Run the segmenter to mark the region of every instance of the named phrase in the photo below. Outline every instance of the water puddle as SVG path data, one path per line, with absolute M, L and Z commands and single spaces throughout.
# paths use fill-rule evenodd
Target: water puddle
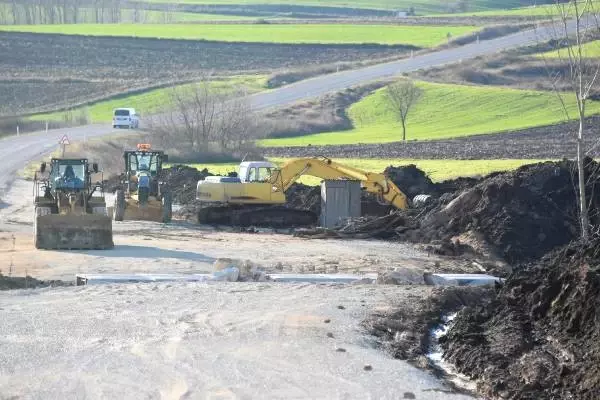
M 476 392 L 476 383 L 470 380 L 467 376 L 460 374 L 452 364 L 443 360 L 443 351 L 439 343 L 439 339 L 446 334 L 452 325 L 457 313 L 454 313 L 443 316 L 443 323 L 434 327 L 430 332 L 429 352 L 426 356 L 435 368 L 442 374 L 445 379 L 458 388 L 472 393 Z

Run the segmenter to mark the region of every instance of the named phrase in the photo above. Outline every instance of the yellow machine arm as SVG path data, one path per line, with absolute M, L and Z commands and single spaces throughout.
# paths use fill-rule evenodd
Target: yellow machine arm
M 307 175 L 329 180 L 342 179 L 357 180 L 361 181 L 362 187 L 369 192 L 377 194 L 380 198 L 391 204 L 398 209 L 404 209 L 408 207 L 408 201 L 406 195 L 389 179 L 382 174 L 368 172 L 355 168 L 338 164 L 327 158 L 304 158 L 290 161 L 285 164 L 281 168 L 274 171 L 268 181 L 283 192 L 286 192 L 292 184 L 302 176 Z

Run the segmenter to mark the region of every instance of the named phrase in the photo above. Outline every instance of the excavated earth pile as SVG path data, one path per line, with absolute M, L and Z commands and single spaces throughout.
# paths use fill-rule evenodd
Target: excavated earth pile
M 491 301 L 486 304 L 475 307 L 468 307 L 459 313 L 448 333 L 441 341 L 445 358 L 453 363 L 459 371 L 477 380 L 481 392 L 494 398 L 513 399 L 567 399 L 590 400 L 600 398 L 600 238 L 587 243 L 573 243 L 542 258 L 539 262 L 520 269 L 510 276 Z
M 174 203 L 179 204 L 187 204 L 194 201 L 196 196 L 196 190 L 197 182 L 204 179 L 208 176 L 213 176 L 206 168 L 200 171 L 194 168 L 183 165 L 176 165 L 162 171 L 161 178 L 166 184 L 167 188 L 171 191 Z
M 498 251 L 499 256 L 509 263 L 514 264 L 537 259 L 548 252 L 575 239 L 579 232 L 577 197 L 577 166 L 571 161 L 541 163 L 523 166 L 515 171 L 490 175 L 466 190 L 459 190 L 451 194 L 443 194 L 434 208 L 413 221 L 413 226 L 402 233 L 402 238 L 418 242 L 431 242 L 437 240 L 448 240 L 471 232 Z M 598 199 L 600 195 L 600 185 L 595 185 L 600 176 L 599 165 L 589 158 L 586 162 L 586 189 L 588 198 Z M 596 225 L 600 222 L 596 200 L 590 204 L 590 216 L 592 224 Z M 474 182 L 456 182 L 468 187 Z

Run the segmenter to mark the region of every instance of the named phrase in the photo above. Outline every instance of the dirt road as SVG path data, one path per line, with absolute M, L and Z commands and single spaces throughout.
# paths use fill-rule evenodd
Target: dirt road
M 0 384 L 3 396 L 46 399 L 97 398 L 202 399 L 243 399 L 258 398 L 281 399 L 403 399 L 466 399 L 470 397 L 451 393 L 431 375 L 391 358 L 376 350 L 356 325 L 372 308 L 385 307 L 390 298 L 424 290 L 357 286 L 333 287 L 309 285 L 241 284 L 195 284 L 147 284 L 111 285 L 39 290 L 35 292 L 17 291 L 0 294 L 3 322 L 0 326 Z
M 257 398 L 398 399 L 464 399 L 470 397 L 454 393 L 434 376 L 381 352 L 360 325 L 369 313 L 398 302 L 410 302 L 429 294 L 426 286 L 276 284 L 272 283 L 214 283 L 114 284 L 0 292 L 0 396 L 47 399 L 58 398 L 196 398 L 219 399 Z M 272 232 L 251 234 L 221 231 L 180 222 L 167 225 L 129 221 L 114 224 L 115 249 L 106 251 L 37 251 L 32 244 L 31 182 L 16 180 L 6 195 L 0 214 L 0 268 L 5 275 L 21 276 L 26 273 L 37 278 L 73 281 L 76 273 L 113 272 L 197 273 L 212 271 L 214 259 L 225 257 L 250 260 L 268 271 L 322 272 L 373 272 L 396 269 L 402 272 L 408 284 L 421 282 L 425 268 L 459 270 L 468 269 L 455 260 L 429 256 L 411 245 L 378 241 L 309 240 Z

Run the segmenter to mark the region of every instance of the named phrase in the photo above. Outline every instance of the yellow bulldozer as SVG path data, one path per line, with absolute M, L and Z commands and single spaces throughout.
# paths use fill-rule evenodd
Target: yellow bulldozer
M 408 208 L 408 198 L 391 180 L 382 174 L 368 172 L 334 162 L 327 158 L 303 158 L 290 161 L 279 168 L 269 161 L 241 162 L 238 177 L 209 176 L 197 183 L 196 199 L 201 203 L 197 222 L 209 224 L 229 224 L 242 226 L 259 225 L 275 226 L 310 225 L 316 222 L 317 215 L 307 210 L 302 210 L 285 207 L 286 199 L 285 193 L 301 176 L 306 175 L 329 180 L 343 179 L 360 181 L 362 189 L 375 194 L 380 202 L 389 204 L 398 209 Z
M 49 172 L 45 162 L 41 164 L 40 170 L 35 172 L 34 181 L 34 246 L 39 249 L 109 249 L 114 247 L 112 231 L 112 222 L 107 212 L 102 180 L 92 185 L 91 175 L 98 172 L 98 165 L 93 162 L 91 170 L 87 159 L 77 159 L 51 158 Z
M 123 156 L 125 164 L 125 171 L 121 189 L 115 190 L 115 199 L 112 214 L 115 221 L 132 220 L 143 220 L 167 223 L 172 220 L 172 196 L 166 185 L 160 181 L 164 163 L 168 161 L 168 156 L 162 151 L 151 150 L 151 144 L 137 144 L 137 150 L 125 151 Z

